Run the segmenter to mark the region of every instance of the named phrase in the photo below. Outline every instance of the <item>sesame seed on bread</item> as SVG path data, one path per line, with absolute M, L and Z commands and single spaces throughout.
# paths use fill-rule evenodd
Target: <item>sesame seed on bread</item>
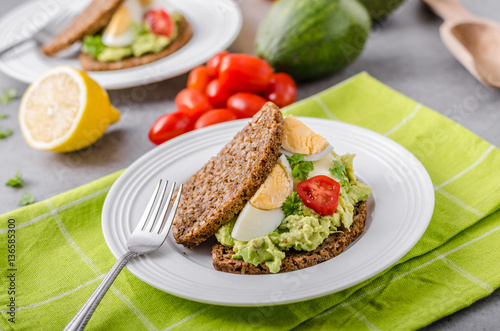
M 215 233 L 220 227 L 228 222 L 237 214 L 265 180 L 276 163 L 281 148 L 284 126 L 282 114 L 278 107 L 269 101 L 251 120 L 216 156 L 212 158 L 199 170 L 186 181 L 173 224 L 172 230 L 176 242 L 190 248 L 197 246 Z
M 350 244 L 363 233 L 367 215 L 367 203 L 364 201 L 356 203 L 354 211 L 353 223 L 350 229 L 340 228 L 340 232 L 333 233 L 321 244 L 314 250 L 310 252 L 291 250 L 285 252 L 286 256 L 282 261 L 280 269 L 280 273 L 293 271 L 313 266 L 331 259 L 344 251 L 347 247 Z M 229 273 L 244 274 L 266 274 L 270 273 L 269 268 L 264 264 L 254 265 L 239 259 L 232 259 L 234 253 L 233 249 L 225 246 L 217 242 L 212 249 L 212 253 L 213 265 L 216 270 Z
M 68 48 L 77 41 L 82 40 L 85 35 L 92 35 L 108 24 L 113 14 L 124 1 L 125 0 L 93 0 L 71 23 L 70 25 L 63 30 L 46 44 L 41 47 L 41 51 L 48 56 L 55 56 L 58 52 Z

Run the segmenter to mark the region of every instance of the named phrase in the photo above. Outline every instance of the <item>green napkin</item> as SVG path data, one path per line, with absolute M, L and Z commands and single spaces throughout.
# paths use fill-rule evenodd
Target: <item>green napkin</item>
M 497 266 L 500 258 L 500 153 L 497 148 L 445 117 L 390 89 L 367 74 L 363 73 L 325 91 L 286 108 L 283 113 L 332 119 L 359 125 L 388 136 L 410 150 L 424 164 L 435 186 L 435 210 L 429 228 L 415 247 L 390 269 L 358 285 L 337 293 L 300 303 L 268 307 L 240 308 L 203 304 L 176 297 L 153 288 L 124 269 L 88 323 L 88 329 L 143 330 L 197 330 L 290 329 L 296 327 L 300 329 L 416 329 L 454 312 L 489 294 L 500 286 L 500 273 Z M 62 329 L 86 300 L 116 260 L 109 251 L 102 235 L 100 216 L 106 194 L 120 173 L 116 173 L 45 201 L 2 215 L 0 224 L 1 308 L 0 327 L 6 330 L 44 329 L 49 330 Z M 15 260 L 9 261 L 8 245 L 15 245 Z M 15 224 L 15 232 L 8 232 L 10 224 Z M 8 304 L 15 307 L 13 315 Z M 15 273 L 12 283 L 8 277 Z

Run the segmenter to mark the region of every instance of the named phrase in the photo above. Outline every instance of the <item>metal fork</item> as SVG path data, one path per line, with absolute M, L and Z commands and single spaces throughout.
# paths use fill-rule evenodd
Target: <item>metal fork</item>
M 0 56 L 21 45 L 28 41 L 33 40 L 40 46 L 47 42 L 61 31 L 68 26 L 70 22 L 74 19 L 74 13 L 64 7 L 63 7 L 43 24 L 35 28 L 31 33 L 23 35 L 19 34 L 15 39 L 0 46 Z M 73 46 L 64 51 L 61 51 L 59 56 L 63 57 L 68 55 L 70 51 L 73 52 Z
M 175 200 L 171 206 L 170 202 L 176 185 L 174 181 L 168 193 L 168 197 L 164 199 L 168 184 L 168 180 L 162 188 L 162 180 L 160 180 L 138 224 L 127 242 L 128 252 L 121 256 L 88 300 L 71 321 L 67 325 L 64 330 L 83 330 L 88 321 L 99 303 L 119 273 L 125 265 L 131 258 L 156 251 L 164 242 L 170 230 L 180 198 L 182 190 L 182 183 L 180 186 Z

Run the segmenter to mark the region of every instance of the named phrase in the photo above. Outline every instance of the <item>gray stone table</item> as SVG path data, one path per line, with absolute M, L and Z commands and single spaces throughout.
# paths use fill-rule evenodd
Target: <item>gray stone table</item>
M 500 91 L 485 88 L 477 81 L 454 59 L 441 42 L 438 31 L 441 20 L 430 12 L 417 0 L 407 0 L 387 21 L 376 26 L 360 58 L 348 68 L 325 79 L 299 85 L 299 99 L 315 94 L 361 71 L 365 71 L 389 86 L 451 118 L 495 145 L 500 147 Z M 175 111 L 174 96 L 185 86 L 187 75 L 182 76 L 162 82 L 143 96 L 136 88 L 110 91 L 111 102 L 122 112 L 122 119 L 110 128 L 104 138 L 84 151 L 64 154 L 45 152 L 32 149 L 23 140 L 17 120 L 18 98 L 7 106 L 0 106 L 0 113 L 8 114 L 9 118 L 0 122 L 1 126 L 12 128 L 15 134 L 0 142 L 0 214 L 15 209 L 23 191 L 3 186 L 5 180 L 20 170 L 35 199 L 39 201 L 61 193 L 126 167 L 155 146 L 149 142 L 147 135 L 150 125 L 163 113 Z M 498 330 L 500 323 L 500 290 L 490 296 L 425 328 L 427 330 Z M 269 5 L 263 0 L 244 0 L 240 2 L 245 10 L 245 22 L 242 32 L 231 50 L 248 52 L 252 50 L 254 28 L 262 8 Z M 500 21 L 500 2 L 496 0 L 463 0 L 464 4 L 474 13 Z M 27 86 L 0 73 L 0 90 L 15 87 L 21 96 Z M 0 13 L 5 13 L 23 1 L 19 0 L 1 0 Z M 131 98 L 134 94 L 139 97 Z

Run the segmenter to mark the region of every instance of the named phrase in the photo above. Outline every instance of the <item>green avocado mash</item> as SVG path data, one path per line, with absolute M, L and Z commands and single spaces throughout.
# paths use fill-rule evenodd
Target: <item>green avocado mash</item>
M 115 47 L 107 46 L 102 43 L 101 35 L 89 36 L 85 36 L 82 46 L 82 52 L 91 55 L 100 62 L 115 62 L 132 56 L 137 57 L 150 53 L 159 53 L 169 45 L 178 35 L 178 27 L 181 17 L 179 13 L 175 13 L 171 16 L 174 22 L 174 29 L 170 37 L 156 35 L 152 32 L 147 24 L 137 25 L 135 27 L 135 37 L 132 45 L 124 47 Z
M 295 213 L 284 218 L 279 226 L 272 232 L 261 237 L 253 239 L 247 242 L 234 239 L 230 236 L 237 218 L 221 227 L 216 234 L 218 241 L 225 246 L 232 247 L 235 253 L 232 258 L 241 259 L 247 262 L 256 265 L 263 263 L 269 267 L 271 273 L 279 272 L 282 260 L 285 256 L 284 251 L 291 249 L 303 251 L 311 251 L 315 249 L 331 234 L 337 231 L 342 224 L 347 229 L 352 225 L 354 207 L 356 203 L 367 199 L 371 193 L 371 188 L 357 180 L 352 169 L 353 153 L 340 156 L 332 152 L 333 158 L 331 173 L 341 185 L 337 210 L 333 215 L 322 217 L 313 210 L 301 204 L 300 210 Z

